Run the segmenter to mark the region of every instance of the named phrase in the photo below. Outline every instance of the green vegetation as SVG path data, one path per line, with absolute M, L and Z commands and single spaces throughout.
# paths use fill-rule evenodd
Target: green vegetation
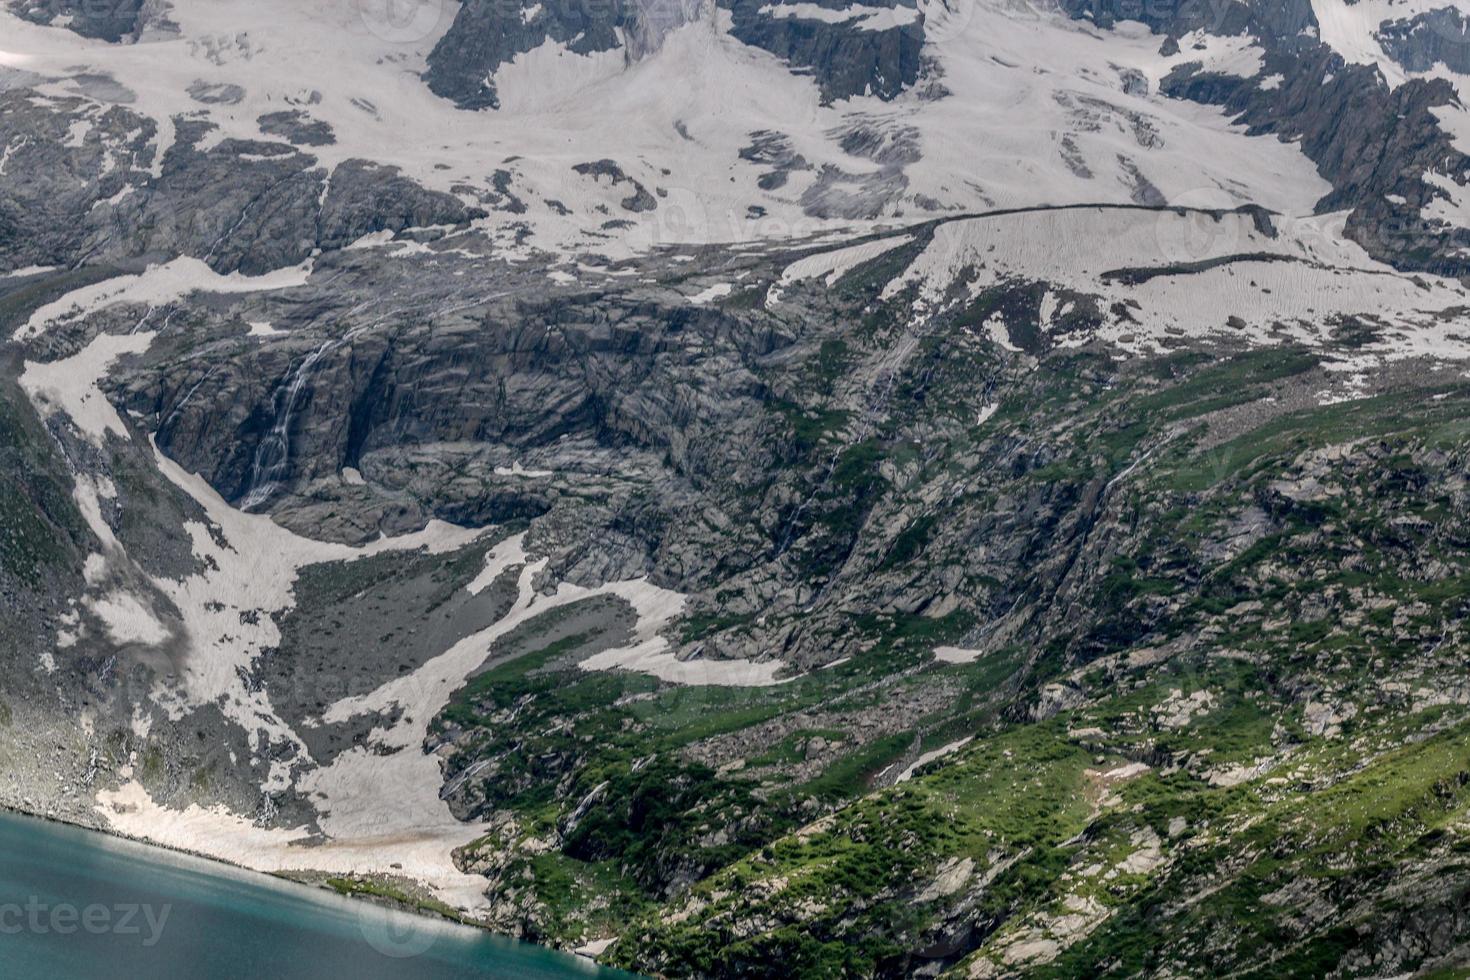
M 422 897 L 379 876 L 354 876 L 348 877 L 328 877 L 323 883 L 329 888 L 344 896 L 357 896 L 375 898 L 407 908 L 457 921 L 462 920 L 459 912 L 447 904 L 432 898 Z
M 1461 704 L 1416 708 L 1412 699 L 1470 680 L 1453 650 L 1470 608 L 1470 541 L 1463 535 L 1466 386 L 1402 392 L 1325 409 L 1281 413 L 1241 436 L 1207 442 L 1207 423 L 1316 367 L 1309 354 L 1209 361 L 1186 355 L 1154 364 L 1155 380 L 1091 393 L 1067 451 L 1024 476 L 1066 492 L 1101 473 L 1115 475 L 1153 451 L 1119 486 L 1110 533 L 1127 541 L 1104 549 L 1078 606 L 1087 612 L 1039 648 L 1003 649 L 966 666 L 930 669 L 967 678 L 967 689 L 922 742 L 926 750 L 974 734 L 973 742 L 899 787 L 872 792 L 872 774 L 913 751 L 905 733 L 874 740 L 773 799 L 818 798 L 815 821 L 737 859 L 667 905 L 651 905 L 609 956 L 614 963 L 678 975 L 753 976 L 764 962 L 796 963 L 811 976 L 902 975 L 934 961 L 962 975 L 983 959 L 1001 976 L 1188 974 L 1204 959 L 1241 976 L 1320 976 L 1336 968 L 1371 975 L 1383 945 L 1406 931 L 1423 936 L 1470 895 L 1470 720 Z M 853 633 L 877 639 L 887 658 L 963 637 L 975 620 L 886 615 L 856 618 Z M 871 553 L 879 571 L 944 560 L 931 549 L 936 521 L 921 516 Z M 1470 939 L 1458 925 L 1397 963 L 1409 970 L 1435 965 L 1435 950 Z M 1053 718 L 1028 711 L 1047 682 L 1076 693 Z M 1037 395 L 1054 412 L 1071 398 L 1065 382 Z M 1066 377 L 1084 389 L 1095 367 L 1080 355 Z M 759 759 L 795 761 L 792 740 Z M 987 710 L 982 691 L 1012 707 Z M 1183 426 L 1171 441 L 1157 438 L 1166 426 Z
M 1462 653 L 1470 593 L 1465 484 L 1470 385 L 1435 382 L 1326 408 L 1311 408 L 1322 374 L 1317 353 L 1281 349 L 1221 356 L 1192 349 L 1123 363 L 1092 349 L 1047 351 L 1048 337 L 1023 327 L 1043 284 L 1009 283 L 984 293 L 956 318 L 917 326 L 901 300 L 876 304 L 860 269 L 839 286 L 867 304 L 793 368 L 772 369 L 769 481 L 742 487 L 729 515 L 757 529 L 749 562 L 806 587 L 799 612 L 752 616 L 751 592 L 717 592 L 676 628 L 686 643 L 788 636 L 817 665 L 816 631 L 839 663 L 767 689 L 678 688 L 641 675 L 588 675 L 573 664 L 598 634 L 543 635 L 471 681 L 440 719 L 464 806 L 505 822 L 470 852 L 498 894 L 516 896 L 515 927 L 558 944 L 619 935 L 607 959 L 654 975 L 767 976 L 772 963 L 801 976 L 887 976 L 990 969 L 995 976 L 1196 974 L 1201 961 L 1241 975 L 1373 974 L 1372 952 L 1409 933 L 1423 950 L 1393 961 L 1405 969 L 1436 969 L 1435 918 L 1470 894 L 1470 722 L 1460 690 L 1470 690 Z M 980 327 L 999 311 L 1030 358 L 999 353 Z M 820 601 L 829 582 L 867 585 L 845 609 Z M 977 650 L 973 663 L 936 662 L 941 645 Z M 925 753 L 948 752 L 894 785 Z
M 0 382 L 0 570 L 30 587 L 38 586 L 46 570 L 59 571 L 74 561 L 78 548 L 89 534 L 71 496 L 71 479 L 56 456 L 52 442 L 12 381 Z

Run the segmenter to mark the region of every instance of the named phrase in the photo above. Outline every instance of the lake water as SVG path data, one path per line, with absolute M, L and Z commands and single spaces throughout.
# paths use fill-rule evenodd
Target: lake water
M 266 878 L 210 862 L 39 820 L 0 814 L 0 977 L 4 980 L 214 980 L 218 978 L 396 980 L 437 980 L 441 978 L 504 978 L 508 980 L 627 980 L 629 975 L 599 968 L 578 957 L 496 937 L 472 929 L 339 897 L 321 890 Z

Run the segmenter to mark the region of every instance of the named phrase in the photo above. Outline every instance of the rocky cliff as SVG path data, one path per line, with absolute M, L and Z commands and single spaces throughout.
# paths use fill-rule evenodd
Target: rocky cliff
M 291 31 L 216 31 L 208 5 L 115 7 L 106 24 L 67 6 L 12 5 L 0 67 L 0 627 L 0 802 L 419 906 L 658 976 L 800 976 L 1425 975 L 1465 968 L 1470 736 L 1464 658 L 1469 570 L 1463 116 L 1452 31 L 1368 23 L 1382 61 L 1346 44 L 1341 10 L 1303 2 L 1150 12 L 1144 24 L 1099 5 L 607 7 L 601 10 L 466 4 L 411 39 L 369 21 L 345 31 L 327 67 L 292 57 Z M 665 84 L 697 55 L 721 84 Z M 300 33 L 324 14 L 266 10 Z

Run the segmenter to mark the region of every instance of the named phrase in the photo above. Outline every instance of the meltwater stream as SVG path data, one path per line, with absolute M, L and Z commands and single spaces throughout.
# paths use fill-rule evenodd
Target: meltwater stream
M 629 975 L 600 968 L 577 957 L 337 896 L 321 890 L 278 881 L 211 862 L 34 819 L 0 814 L 0 976 L 7 980 L 150 980 L 240 978 L 332 980 L 438 980 L 444 978 L 489 978 L 493 980 L 628 980 Z

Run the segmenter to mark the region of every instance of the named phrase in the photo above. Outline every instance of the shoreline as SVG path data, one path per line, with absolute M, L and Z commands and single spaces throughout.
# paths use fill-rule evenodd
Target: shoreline
M 405 913 L 427 921 L 443 924 L 573 957 L 586 964 L 605 969 L 614 969 L 597 962 L 594 957 L 578 950 L 563 949 L 498 933 L 482 922 L 452 911 L 441 911 L 426 904 L 412 903 L 388 895 L 353 889 L 343 890 L 331 886 L 327 881 L 346 877 L 320 871 L 282 872 L 262 871 L 237 862 L 176 845 L 163 843 L 123 832 L 64 818 L 58 815 L 32 812 L 5 802 L 0 802 L 0 814 L 78 830 L 168 854 L 180 855 L 226 869 L 250 881 L 288 886 L 338 896 L 347 900 Z M 355 880 L 370 882 L 376 879 L 353 876 Z M 321 875 L 321 880 L 311 880 L 311 875 Z

